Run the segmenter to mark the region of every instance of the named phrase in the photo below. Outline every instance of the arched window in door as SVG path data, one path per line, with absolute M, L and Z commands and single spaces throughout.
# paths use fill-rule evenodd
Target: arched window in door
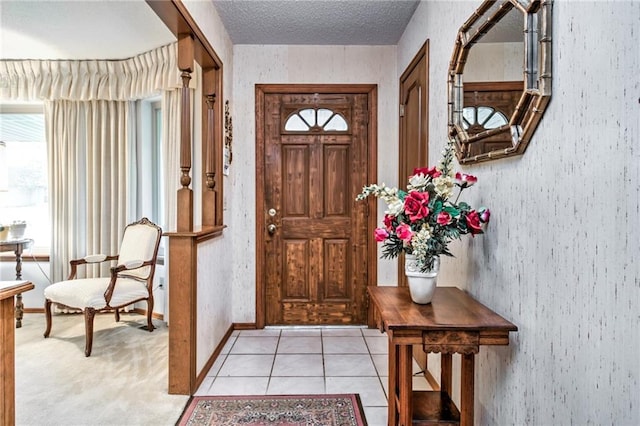
M 506 115 L 490 106 L 473 106 L 463 108 L 463 128 L 467 131 L 470 127 L 479 126 L 485 130 L 493 129 L 508 124 L 508 121 Z
M 305 108 L 297 111 L 291 114 L 287 119 L 285 123 L 284 130 L 294 132 L 323 131 L 348 131 L 348 125 L 346 120 L 341 114 L 325 108 Z

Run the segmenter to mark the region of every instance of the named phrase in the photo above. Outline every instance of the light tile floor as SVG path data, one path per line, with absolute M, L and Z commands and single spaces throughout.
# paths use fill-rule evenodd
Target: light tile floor
M 316 328 L 312 327 L 271 327 L 261 330 L 246 330 L 234 332 L 220 354 L 195 395 L 250 395 L 359 393 L 369 426 L 387 425 L 388 365 L 388 340 L 386 335 L 375 329 L 344 327 L 337 328 L 327 327 Z M 429 384 L 420 373 L 420 367 L 414 362 L 413 390 L 430 390 Z

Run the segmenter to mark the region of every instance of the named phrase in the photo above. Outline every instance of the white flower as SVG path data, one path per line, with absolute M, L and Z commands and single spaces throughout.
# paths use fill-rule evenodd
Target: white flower
M 362 191 L 356 198 L 356 200 L 363 200 L 370 195 L 373 195 L 377 197 L 382 199 L 389 204 L 393 202 L 398 199 L 398 188 L 388 188 L 384 183 L 381 185 L 374 184 L 367 186 L 363 187 Z
M 424 223 L 418 233 L 422 239 L 426 242 L 427 240 L 431 238 L 432 234 L 430 225 L 428 223 Z
M 385 214 L 394 216 L 398 216 L 403 210 L 404 208 L 404 204 L 401 200 L 397 199 L 388 204 L 388 208 L 385 212 Z
M 427 178 L 424 174 L 421 173 L 416 175 L 411 176 L 409 180 L 409 184 L 408 188 L 409 190 L 414 189 L 419 190 L 423 188 L 428 183 L 428 179 Z
M 412 245 L 413 253 L 416 257 L 417 262 L 418 266 L 422 267 L 426 263 L 427 259 L 433 255 L 428 253 L 428 246 L 427 242 L 432 236 L 431 228 L 426 222 L 417 233 L 415 233 L 412 239 Z
M 454 186 L 454 182 L 451 177 L 442 175 L 443 176 L 438 177 L 434 179 L 434 185 L 436 193 L 442 197 L 442 198 L 447 199 L 451 196 Z

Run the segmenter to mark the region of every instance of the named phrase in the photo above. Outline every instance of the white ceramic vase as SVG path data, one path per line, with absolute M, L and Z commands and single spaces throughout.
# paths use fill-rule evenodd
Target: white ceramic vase
M 407 254 L 405 257 L 405 275 L 406 275 L 412 301 L 418 304 L 427 304 L 431 302 L 437 283 L 437 277 L 439 269 L 440 260 L 438 256 L 434 256 L 433 268 L 430 270 L 425 272 L 421 272 L 414 255 Z

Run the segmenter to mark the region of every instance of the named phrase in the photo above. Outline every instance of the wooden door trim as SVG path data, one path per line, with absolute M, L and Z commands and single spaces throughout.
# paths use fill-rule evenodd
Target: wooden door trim
M 424 135 L 425 143 L 427 150 L 427 162 L 428 160 L 429 128 L 428 124 L 429 110 L 429 95 L 428 91 L 429 85 L 429 40 L 426 40 L 402 74 L 399 80 L 399 101 L 404 106 L 403 91 L 403 83 L 415 69 L 422 60 L 426 59 L 425 80 L 427 91 L 425 94 L 426 102 L 424 103 L 423 120 L 424 125 L 421 133 Z M 403 145 L 404 136 L 404 128 L 401 122 L 402 116 L 399 111 L 399 144 L 398 183 L 400 187 L 406 186 L 408 176 L 403 176 L 404 167 L 407 162 L 407 150 L 405 145 Z M 397 286 L 406 286 L 406 277 L 404 273 L 404 256 L 398 257 Z M 424 167 L 429 166 L 426 163 Z
M 368 124 L 368 143 L 367 147 L 368 165 L 367 173 L 369 182 L 375 182 L 377 175 L 377 84 L 255 84 L 256 156 L 256 233 L 256 328 L 265 328 L 266 320 L 266 284 L 264 278 L 264 266 L 265 262 L 264 247 L 265 243 L 264 232 L 266 225 L 262 208 L 264 204 L 264 195 L 263 191 L 265 179 L 264 154 L 265 145 L 264 128 L 264 102 L 265 94 L 278 93 L 332 93 L 367 94 L 369 115 Z M 377 247 L 374 243 L 367 246 L 368 274 L 370 285 L 377 285 Z M 372 236 L 377 223 L 376 204 L 372 196 L 367 201 L 368 208 L 367 231 Z
M 426 40 L 414 57 L 401 76 L 399 82 L 399 99 L 402 104 L 405 101 L 402 99 L 403 83 L 409 76 L 423 59 L 428 60 L 429 44 L 429 40 Z M 401 143 L 404 137 L 403 126 L 399 126 L 399 140 L 400 144 L 399 149 L 399 186 L 406 184 L 407 176 L 402 176 L 402 167 L 406 162 L 406 149 Z M 425 109 L 423 113 L 425 126 L 424 127 L 424 137 L 428 147 L 429 136 L 428 119 L 429 114 L 428 93 L 426 93 L 427 101 L 425 104 Z M 429 85 L 429 76 L 428 61 L 427 63 L 425 80 L 427 89 Z M 399 113 L 399 122 L 402 116 Z

